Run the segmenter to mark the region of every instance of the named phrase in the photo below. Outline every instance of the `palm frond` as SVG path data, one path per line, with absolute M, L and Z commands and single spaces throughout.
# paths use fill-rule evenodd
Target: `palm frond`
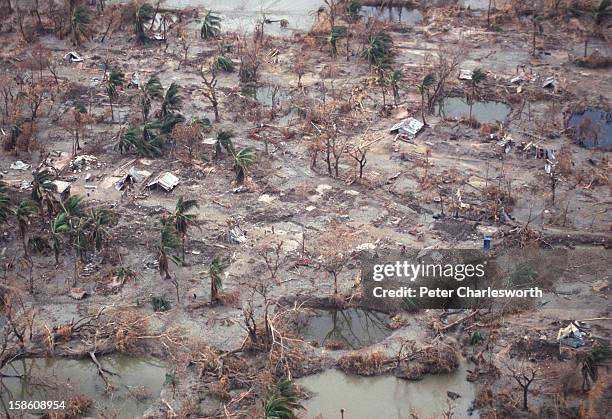
M 161 98 L 163 89 L 160 81 L 157 76 L 151 76 L 144 86 L 143 89 L 150 98 Z
M 217 288 L 221 288 L 222 284 L 222 277 L 224 270 L 225 272 L 226 267 L 225 263 L 221 257 L 216 254 L 211 261 L 209 265 L 209 273 Z
M 234 65 L 231 59 L 228 58 L 224 56 L 217 56 L 215 60 L 215 67 L 229 73 L 234 71 Z
M 166 116 L 173 111 L 177 111 L 181 104 L 182 98 L 179 92 L 181 86 L 174 82 L 173 82 L 166 91 L 162 105 L 162 117 Z
M 91 22 L 91 17 L 87 8 L 83 6 L 77 6 L 73 12 L 72 19 L 72 23 L 74 27 L 74 31 L 88 39 L 89 37 L 88 27 Z
M 472 82 L 473 86 L 478 84 L 486 79 L 486 73 L 479 68 L 476 68 L 472 73 Z
M 9 206 L 10 204 L 10 200 L 6 192 L 7 188 L 4 182 L 0 181 L 0 223 L 3 223 L 7 221 L 10 215 L 10 210 Z
M 213 11 L 208 11 L 204 18 L 201 29 L 200 34 L 202 39 L 216 38 L 220 34 L 221 22 L 221 18 L 217 15 L 212 12 Z
M 363 54 L 369 62 L 369 63 L 378 67 L 386 67 L 389 65 L 391 57 L 391 50 L 393 42 L 390 36 L 385 32 L 379 32 L 369 36 L 366 47 Z
M 49 193 L 57 191 L 57 185 L 53 183 L 54 177 L 50 172 L 46 170 L 32 172 L 33 176 L 31 197 L 33 201 L 40 204 L 44 196 Z

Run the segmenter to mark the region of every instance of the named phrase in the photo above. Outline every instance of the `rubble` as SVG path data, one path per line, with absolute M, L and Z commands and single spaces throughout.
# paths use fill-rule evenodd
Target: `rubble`
M 240 244 L 244 243 L 247 239 L 246 236 L 240 227 L 236 225 L 229 229 L 227 235 L 228 242 L 234 244 Z
M 79 54 L 73 51 L 71 51 L 64 55 L 64 60 L 74 63 L 83 62 L 84 60 Z
M 462 69 L 461 68 L 458 78 L 461 80 L 472 80 L 473 72 L 472 70 Z
M 69 295 L 70 297 L 76 300 L 82 300 L 87 294 L 87 293 L 84 289 L 80 288 L 71 288 Z
M 71 160 L 69 166 L 73 172 L 77 172 L 85 168 L 87 171 L 91 165 L 95 164 L 99 161 L 96 156 L 88 155 L 80 155 L 75 157 Z
M 23 171 L 27 170 L 32 166 L 29 164 L 27 164 L 19 160 L 10 165 L 10 169 L 14 170 Z
M 607 280 L 598 280 L 592 283 L 592 289 L 596 292 L 601 292 L 609 289 L 609 281 Z
M 133 166 L 132 166 L 124 177 L 115 183 L 115 190 L 119 191 L 123 190 L 126 186 L 134 183 L 138 183 L 145 182 L 151 176 L 151 172 L 145 170 L 141 170 Z
M 542 84 L 542 87 L 545 88 L 551 88 L 555 89 L 558 87 L 559 83 L 554 76 L 549 76 L 551 77 L 547 77 Z
M 55 193 L 59 198 L 62 201 L 66 200 L 70 195 L 70 189 L 72 184 L 69 182 L 58 180 L 53 181 L 53 183 L 56 187 L 56 189 Z
M 567 326 L 558 330 L 557 340 L 559 341 L 560 345 L 567 346 L 574 348 L 578 348 L 585 345 L 585 341 L 586 333 L 580 329 L 587 328 L 587 326 L 576 321 L 573 321 Z

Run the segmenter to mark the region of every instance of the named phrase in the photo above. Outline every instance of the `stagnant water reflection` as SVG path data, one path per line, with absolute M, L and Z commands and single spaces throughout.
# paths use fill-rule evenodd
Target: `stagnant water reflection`
M 389 316 L 384 314 L 363 310 L 356 307 L 343 310 L 314 310 L 314 315 L 307 318 L 299 328 L 299 333 L 308 341 L 315 341 L 322 346 L 332 342 L 341 342 L 346 348 L 355 349 L 371 345 L 382 340 L 392 333 L 388 326 Z
M 579 144 L 587 148 L 595 148 L 612 151 L 612 113 L 601 110 L 593 109 L 587 109 L 581 112 L 576 112 L 571 115 L 568 121 L 568 128 L 572 128 L 575 130 L 577 139 Z
M 85 395 L 92 399 L 94 403 L 88 414 L 95 417 L 112 417 L 130 419 L 141 415 L 159 395 L 165 380 L 166 368 L 160 361 L 150 358 L 114 354 L 97 357 L 102 367 L 119 375 L 106 375 L 114 388 L 111 392 L 106 392 L 106 385 L 98 374 L 96 366 L 89 358 L 80 360 L 61 358 L 20 359 L 8 364 L 1 372 L 6 375 L 23 376 L 23 378 L 2 378 L 0 382 L 0 392 L 2 399 L 7 407 L 9 401 L 17 401 L 66 400 L 77 395 Z
M 423 17 L 420 11 L 416 9 L 410 9 L 406 7 L 389 7 L 363 6 L 360 14 L 366 18 L 371 17 L 385 21 L 403 23 L 409 25 L 414 25 L 422 21 Z
M 503 121 L 507 118 L 511 111 L 511 107 L 503 102 L 491 101 L 475 101 L 472 105 L 472 118 L 481 123 L 491 123 L 497 121 Z M 434 108 L 437 115 L 449 118 L 469 118 L 470 114 L 470 105 L 464 97 L 446 97 L 441 102 L 436 104 Z
M 328 419 L 340 418 L 340 409 L 345 408 L 344 417 L 352 419 L 393 418 L 410 418 L 411 409 L 415 410 L 419 417 L 443 417 L 443 413 L 447 408 L 448 391 L 458 394 L 462 396 L 451 402 L 453 406 L 453 418 L 467 418 L 470 413 L 470 407 L 476 395 L 475 385 L 467 380 L 467 364 L 463 363 L 454 373 L 439 375 L 428 375 L 421 381 L 407 381 L 390 375 L 371 377 L 365 377 L 346 374 L 339 370 L 327 370 L 321 373 L 296 380 L 295 382 L 315 394 L 312 398 L 302 403 L 307 410 L 305 418 L 313 418 L 322 417 Z M 473 412 L 471 417 L 478 418 L 477 412 Z

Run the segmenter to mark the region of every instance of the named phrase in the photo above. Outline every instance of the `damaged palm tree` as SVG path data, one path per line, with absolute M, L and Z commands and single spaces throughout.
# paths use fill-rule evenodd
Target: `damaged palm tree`
M 117 69 L 113 69 L 109 74 L 106 81 L 106 92 L 108 96 L 110 105 L 111 113 L 111 118 L 114 122 L 114 114 L 113 103 L 118 97 L 118 93 L 117 88 L 123 84 L 125 80 L 125 76 L 124 73 Z
M 214 65 L 216 69 L 219 69 L 225 72 L 230 73 L 234 71 L 234 65 L 231 59 L 224 56 L 219 56 L 215 58 L 215 60 Z
M 145 32 L 145 25 L 151 22 L 155 17 L 156 11 L 149 3 L 145 3 L 138 8 L 136 13 L 135 28 L 135 32 L 139 43 L 143 44 L 147 42 L 148 38 Z
M 372 34 L 368 37 L 366 46 L 363 52 L 364 57 L 366 58 L 371 68 L 372 66 L 379 67 L 388 67 L 391 60 L 393 42 L 388 33 L 382 31 L 375 34 Z
M 472 77 L 470 83 L 471 91 L 467 98 L 469 106 L 469 117 L 470 125 L 472 122 L 472 110 L 475 99 L 477 95 L 477 86 L 486 79 L 486 73 L 481 70 L 480 68 L 476 68 L 472 73 Z
M 202 39 L 209 39 L 218 37 L 221 31 L 221 18 L 217 15 L 212 12 L 213 11 L 208 11 L 205 16 L 200 31 L 200 35 Z
M 72 13 L 70 20 L 70 25 L 71 37 L 73 45 L 80 45 L 82 38 L 89 39 L 89 34 L 88 27 L 91 22 L 91 18 L 87 9 L 83 6 L 77 6 Z
M 400 82 L 402 81 L 403 77 L 401 70 L 393 70 L 388 76 L 388 81 L 391 87 L 394 99 L 394 103 L 397 108 L 400 99 L 400 95 L 399 91 L 400 87 Z
M 217 140 L 215 144 L 215 153 L 214 155 L 215 159 L 219 158 L 223 149 L 225 149 L 228 154 L 234 154 L 234 146 L 232 140 L 235 136 L 234 132 L 230 130 L 220 130 L 217 134 L 216 138 Z
M 580 367 L 583 379 L 582 386 L 583 391 L 588 389 L 590 382 L 595 383 L 598 378 L 598 372 L 599 368 L 605 365 L 608 360 L 612 357 L 612 351 L 610 347 L 602 346 L 596 346 L 588 351 L 587 353 L 582 354 L 578 362 Z
M 337 44 L 339 40 L 347 36 L 347 31 L 346 27 L 340 26 L 333 27 L 328 36 L 327 41 L 330 47 L 330 52 L 332 57 L 335 58 L 338 52 L 337 48 Z
M 35 210 L 35 205 L 32 201 L 24 200 L 15 208 L 14 213 L 17 221 L 18 227 L 22 241 L 24 252 L 26 259 L 29 255 L 28 250 L 28 234 L 30 223 L 30 217 L 34 214 Z
M 55 198 L 53 197 L 53 193 L 57 192 L 57 186 L 53 181 L 54 178 L 50 172 L 46 170 L 36 171 L 32 173 L 33 179 L 31 185 L 32 185 L 31 198 L 39 206 L 41 214 L 43 214 L 45 209 L 47 210 L 47 214 L 52 214 L 55 206 Z
M 185 262 L 185 244 L 190 227 L 194 226 L 196 221 L 197 215 L 195 214 L 191 214 L 190 211 L 199 208 L 198 204 L 196 200 L 185 199 L 181 196 L 176 204 L 175 210 L 171 217 L 174 222 L 175 228 L 181 238 L 182 246 L 182 261 Z
M 178 265 L 181 263 L 180 258 L 172 254 L 170 254 L 180 247 L 181 243 L 174 225 L 170 219 L 163 217 L 161 220 L 161 224 L 160 241 L 158 247 L 158 267 L 160 275 L 166 279 L 171 281 L 175 288 L 176 292 L 177 302 L 180 301 L 178 281 L 177 279 L 172 277 L 169 272 L 169 263 L 171 261 Z
M 235 182 L 240 185 L 244 183 L 247 177 L 247 171 L 249 166 L 251 166 L 254 161 L 254 155 L 253 151 L 249 146 L 240 150 L 234 154 L 234 166 L 233 166 L 236 176 Z
M 264 419 L 293 419 L 298 417 L 296 411 L 304 408 L 299 402 L 299 396 L 293 385 L 293 382 L 289 379 L 285 378 L 281 378 L 270 392 L 264 406 Z
M 5 182 L 0 181 L 0 224 L 6 223 L 8 220 L 11 212 L 10 207 L 10 201 L 9 197 L 7 193 L 7 186 Z
M 421 112 L 422 120 L 423 124 L 426 124 L 425 115 L 426 108 L 425 105 L 425 94 L 429 95 L 429 90 L 435 81 L 435 77 L 431 72 L 425 76 L 421 82 L 418 87 L 421 98 Z
M 176 124 L 184 122 L 185 118 L 178 112 L 182 103 L 182 97 L 180 94 L 180 87 L 177 83 L 173 82 L 166 91 L 161 106 L 161 131 L 165 133 L 170 133 Z
M 159 131 L 162 127 L 161 123 L 157 120 L 146 122 L 142 127 L 132 127 L 127 130 L 120 136 L 119 141 L 115 144 L 114 149 L 122 154 L 126 153 L 133 150 L 139 155 L 147 157 L 155 157 L 161 155 L 161 141 L 159 137 Z
M 163 89 L 159 79 L 157 76 L 151 76 L 144 86 L 142 87 L 141 96 L 141 104 L 143 120 L 144 124 L 148 121 L 153 99 L 159 99 L 163 98 Z
M 61 251 L 62 238 L 70 232 L 70 226 L 67 219 L 67 215 L 65 212 L 61 212 L 61 213 L 51 220 L 50 223 L 49 229 L 51 236 L 51 245 L 54 255 L 55 261 L 55 265 L 59 267 L 59 259 Z
M 222 276 L 226 268 L 225 264 L 219 255 L 215 255 L 210 263 L 209 268 L 209 272 L 211 284 L 211 304 L 218 302 L 219 298 L 219 291 L 222 286 Z

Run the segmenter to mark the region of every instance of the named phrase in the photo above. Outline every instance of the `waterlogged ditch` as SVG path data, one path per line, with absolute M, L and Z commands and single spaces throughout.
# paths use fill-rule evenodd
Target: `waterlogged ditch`
M 496 101 L 475 101 L 472 105 L 471 114 L 474 119 L 481 123 L 491 123 L 497 121 L 504 121 L 509 115 L 511 111 L 511 107 L 505 103 Z M 449 118 L 470 118 L 470 105 L 464 97 L 446 97 L 439 103 L 435 105 L 435 111 L 437 115 Z
M 0 393 L 3 401 L 7 407 L 9 401 L 67 400 L 78 395 L 85 395 L 94 402 L 86 414 L 96 417 L 112 417 L 130 419 L 141 415 L 158 397 L 166 379 L 166 366 L 161 362 L 152 358 L 116 354 L 98 357 L 101 367 L 115 374 L 105 374 L 113 389 L 107 392 L 105 382 L 98 374 L 97 367 L 90 359 L 42 358 L 16 360 L 4 367 L 2 374 L 9 376 L 22 376 L 15 378 L 3 378 L 0 382 Z
M 612 151 L 612 113 L 601 110 L 593 109 L 587 109 L 581 112 L 575 112 L 570 116 L 567 126 L 575 130 L 577 140 L 580 145 L 590 149 L 595 148 Z
M 302 321 L 298 328 L 298 332 L 305 340 L 317 342 L 320 346 L 331 346 L 346 349 L 358 349 L 381 341 L 391 334 L 392 330 L 388 327 L 389 319 L 388 315 L 356 308 L 350 308 L 343 310 L 323 310 L 319 309 L 311 311 L 312 315 Z
M 453 410 L 453 417 L 467 417 L 471 413 L 474 418 L 480 417 L 476 412 L 471 412 L 470 408 L 476 394 L 476 386 L 467 380 L 467 363 L 462 363 L 457 370 L 450 374 L 430 375 L 419 381 L 408 381 L 390 375 L 366 377 L 347 374 L 339 370 L 327 370 L 321 373 L 299 379 L 296 382 L 314 395 L 303 403 L 307 411 L 305 418 L 315 418 L 321 416 L 325 418 L 340 418 L 340 409 L 345 409 L 344 417 L 354 419 L 383 418 L 410 418 L 411 409 L 415 410 L 419 417 L 442 417 L 450 393 L 456 400 L 450 400 Z

